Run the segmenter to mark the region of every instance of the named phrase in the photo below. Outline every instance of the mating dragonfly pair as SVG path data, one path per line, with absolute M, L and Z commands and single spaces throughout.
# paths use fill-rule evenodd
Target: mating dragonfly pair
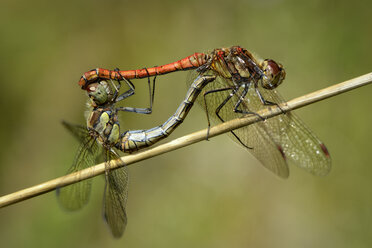
M 88 94 L 91 100 L 92 109 L 87 120 L 87 126 L 76 126 L 64 122 L 65 126 L 78 138 L 81 144 L 73 164 L 67 173 L 75 172 L 95 164 L 97 157 L 103 152 L 107 164 L 103 211 L 104 217 L 114 237 L 119 237 L 123 234 L 127 221 L 126 210 L 128 175 L 125 167 L 110 171 L 109 161 L 120 159 L 117 150 L 129 153 L 148 147 L 166 137 L 183 122 L 195 101 L 202 105 L 207 113 L 208 127 L 210 126 L 210 117 L 213 121 L 222 122 L 249 114 L 254 114 L 267 105 L 275 105 L 284 101 L 275 89 L 285 79 L 285 72 L 281 65 L 270 59 L 262 60 L 245 49 L 237 46 L 229 48 L 216 49 L 210 53 L 197 53 L 175 62 L 161 66 L 144 69 L 123 71 L 118 70 L 96 69 L 87 72 L 81 77 L 79 84 Z M 286 178 L 289 174 L 287 160 L 291 160 L 298 166 L 316 175 L 326 175 L 332 166 L 329 154 L 324 144 L 292 113 L 283 114 L 230 132 L 230 136 L 249 151 L 267 168 L 281 177 Z M 183 70 L 191 70 L 188 82 L 189 89 L 185 98 L 176 111 L 164 124 L 147 130 L 140 130 L 128 131 L 121 133 L 118 118 L 118 111 L 125 111 L 146 114 L 151 114 L 154 97 L 155 80 L 156 76 Z M 72 210 L 79 209 L 88 202 L 91 185 L 90 179 L 58 189 L 59 200 L 63 207 Z M 130 79 L 148 78 L 150 101 L 150 108 L 117 107 L 116 103 L 134 95 L 135 89 Z M 129 85 L 129 90 L 121 94 L 119 92 L 122 81 Z M 152 90 L 150 80 L 154 75 Z M 204 97 L 198 97 L 201 92 Z

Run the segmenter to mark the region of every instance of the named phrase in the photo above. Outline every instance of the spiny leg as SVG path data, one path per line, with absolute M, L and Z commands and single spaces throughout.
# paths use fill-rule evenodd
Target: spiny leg
M 110 81 L 110 82 L 113 88 L 115 89 L 114 94 L 112 99 L 117 99 L 118 95 L 119 95 L 119 91 L 121 86 L 120 81 L 118 81 L 119 83 L 120 84 L 116 85 L 111 78 Z
M 131 96 L 135 93 L 135 88 L 134 86 L 129 79 L 127 79 L 121 75 L 120 71 L 117 67 L 115 70 L 115 72 L 117 72 L 119 76 L 120 74 L 120 79 L 117 80 L 119 84 L 118 90 L 121 86 L 121 80 L 126 82 L 130 89 L 125 92 L 116 98 L 116 102 L 123 100 Z
M 239 108 L 241 104 L 244 100 L 249 90 L 250 83 L 246 83 L 242 93 L 239 98 L 238 102 L 235 104 L 234 108 L 234 112 L 242 114 L 250 114 L 258 116 L 263 122 L 266 119 L 264 118 L 258 114 L 252 111 L 249 111 L 248 108 L 245 110 L 237 109 Z
M 146 71 L 148 75 L 147 79 L 148 79 L 149 96 L 150 98 L 150 105 L 149 110 L 151 114 L 152 112 L 152 108 L 154 100 L 155 84 L 156 79 L 157 75 L 156 74 L 153 80 L 153 84 L 152 91 L 151 93 L 151 86 L 149 73 L 147 69 L 148 68 L 144 68 Z
M 238 86 L 234 88 L 232 87 L 222 88 L 209 91 L 204 94 L 204 100 L 206 105 L 206 101 L 205 96 L 208 94 L 225 91 L 229 90 L 233 90 L 232 91 L 216 109 L 215 113 L 217 117 L 222 121 L 220 122 L 225 122 L 223 118 L 219 115 L 219 113 L 223 106 L 225 106 L 228 101 L 235 95 L 239 88 L 239 86 Z M 230 131 L 231 133 L 239 142 L 241 144 L 248 149 L 252 149 L 253 148 L 249 147 L 242 142 L 240 138 L 236 135 L 234 131 Z M 208 127 L 207 140 L 208 138 L 210 127 L 210 123 L 208 123 Z M 208 114 L 207 115 L 208 117 Z M 209 122 L 209 119 L 208 120 Z
M 237 86 L 233 88 L 229 88 L 233 91 L 224 99 L 224 101 L 216 108 L 215 113 L 219 119 L 223 122 L 225 122 L 221 116 L 219 114 L 220 111 L 234 95 L 236 95 L 237 92 L 239 88 L 239 86 Z M 228 89 L 227 87 L 226 89 Z
M 226 98 L 217 108 L 215 112 L 218 118 L 223 122 L 225 122 L 221 116 L 220 117 L 219 113 L 223 106 L 225 106 L 228 101 L 235 95 L 237 94 L 237 92 L 241 86 L 242 85 L 237 85 L 233 90 Z M 233 135 L 239 142 L 241 144 L 248 149 L 252 149 L 252 148 L 243 143 L 241 139 L 236 135 L 234 131 L 230 131 Z
M 256 93 L 258 96 L 262 104 L 266 106 L 271 106 L 275 105 L 276 106 L 280 109 L 283 114 L 287 113 L 280 107 L 278 103 L 275 103 L 264 99 L 257 86 L 258 85 L 255 85 L 255 89 Z
M 152 112 L 152 107 L 154 99 L 155 84 L 156 76 L 154 77 L 153 82 L 153 89 L 151 93 L 151 86 L 149 73 L 146 67 L 145 69 L 148 75 L 148 83 L 150 99 L 150 107 L 148 108 L 142 108 L 124 107 L 119 107 L 115 109 L 118 111 L 122 111 L 138 113 L 143 114 L 151 114 Z M 124 92 L 121 96 L 125 94 Z M 134 90 L 133 93 L 134 95 Z M 120 99 L 120 96 L 119 97 Z
M 205 110 L 207 116 L 208 126 L 207 136 L 206 140 L 210 139 L 209 138 L 210 126 L 211 126 L 210 121 L 208 109 L 206 98 L 207 95 L 213 93 L 221 92 L 229 90 L 231 90 L 234 88 L 228 87 L 227 88 L 223 88 L 211 90 L 207 91 L 203 93 L 203 98 L 204 102 Z M 217 116 L 221 119 L 218 115 Z

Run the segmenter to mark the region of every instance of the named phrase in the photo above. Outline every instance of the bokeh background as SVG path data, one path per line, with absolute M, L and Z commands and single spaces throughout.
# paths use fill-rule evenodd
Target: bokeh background
M 1 97 L 0 148 L 0 196 L 63 175 L 71 164 L 78 146 L 74 138 L 59 124 L 62 119 L 75 123 L 84 123 L 86 95 L 76 84 L 80 77 L 87 70 L 98 67 L 109 68 L 134 69 L 169 63 L 194 53 L 224 46 L 240 45 L 267 58 L 273 58 L 285 65 L 287 72 L 286 82 L 278 89 L 287 100 L 366 73 L 371 72 L 372 40 L 371 1 L 298 1 L 294 0 L 236 1 L 118 1 L 92 1 L 2 0 L 0 11 Z M 0 210 L 0 238 L 2 247 L 350 247 L 372 247 L 372 241 L 372 132 L 371 102 L 372 85 L 346 93 L 295 111 L 327 145 L 334 161 L 331 174 L 323 178 L 315 177 L 291 165 L 290 179 L 282 180 L 259 165 L 254 158 L 225 135 L 130 166 L 130 189 L 127 209 L 129 220 L 125 234 L 119 241 L 112 238 L 101 218 L 103 177 L 95 177 L 90 205 L 77 213 L 69 213 L 61 210 L 53 192 L 4 208 Z M 158 78 L 153 115 L 149 116 L 126 113 L 121 115 L 121 130 L 149 128 L 161 124 L 175 111 L 185 94 L 186 71 Z M 170 139 L 207 127 L 205 117 L 201 108 L 195 107 L 182 126 L 171 135 Z M 147 107 L 148 103 L 146 80 L 136 81 L 137 94 L 126 102 L 125 106 Z

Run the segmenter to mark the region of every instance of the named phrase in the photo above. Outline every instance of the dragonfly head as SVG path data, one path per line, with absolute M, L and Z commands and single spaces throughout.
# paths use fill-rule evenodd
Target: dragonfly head
M 88 86 L 86 90 L 87 90 L 88 95 L 94 104 L 98 106 L 101 105 L 105 104 L 109 101 L 108 87 L 107 83 L 104 81 L 100 81 L 102 82 L 93 83 Z
M 275 88 L 280 85 L 285 78 L 286 73 L 283 67 L 280 63 L 276 63 L 276 62 L 270 59 L 265 59 L 262 63 L 261 67 L 264 73 L 262 79 L 262 87 L 270 90 Z

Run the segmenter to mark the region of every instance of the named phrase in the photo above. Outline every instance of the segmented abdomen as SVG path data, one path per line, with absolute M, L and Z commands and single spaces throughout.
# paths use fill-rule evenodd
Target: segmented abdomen
M 142 148 L 150 146 L 155 143 L 165 138 L 171 134 L 183 121 L 186 117 L 202 89 L 210 82 L 214 80 L 216 76 L 199 76 L 193 83 L 188 91 L 184 100 L 180 105 L 176 111 L 166 122 L 161 125 L 157 127 L 146 130 L 142 130 L 128 131 L 124 133 L 121 139 L 121 142 L 117 144 L 117 148 L 124 152 L 129 153 L 136 151 Z
M 145 78 L 151 76 L 161 75 L 176 71 L 184 70 L 188 70 L 197 68 L 207 63 L 210 57 L 208 54 L 200 53 L 194 53 L 194 54 L 182 59 L 175 62 L 160 66 L 148 68 L 133 70 L 122 71 L 116 70 L 111 70 L 100 68 L 93 69 L 83 74 L 78 83 L 81 88 L 84 89 L 91 83 L 95 82 L 98 79 L 102 79 L 123 80 L 123 78 L 128 79 L 136 79 Z

